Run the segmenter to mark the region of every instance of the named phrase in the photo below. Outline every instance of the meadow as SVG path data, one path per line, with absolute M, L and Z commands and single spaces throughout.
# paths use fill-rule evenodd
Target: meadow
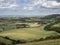
M 13 29 L 12 30 L 4 31 L 0 33 L 0 36 L 4 36 L 2 37 L 6 36 L 10 37 L 11 39 L 20 40 L 18 39 L 23 39 L 27 41 L 31 41 L 37 39 L 44 38 L 48 36 L 53 36 L 60 35 L 60 34 L 54 31 L 46 31 L 42 28 L 44 28 L 44 25 L 43 25 L 39 27 L 35 27 L 25 28 Z M 33 23 L 31 26 L 33 25 L 36 26 L 36 24 L 34 25 Z M 38 26 L 39 26 L 39 25 L 38 24 Z
M 34 17 L 26 18 L 27 17 L 23 18 L 19 18 L 15 19 L 16 18 L 9 19 L 9 17 L 7 21 L 7 19 L 5 20 L 2 19 L 1 23 L 0 21 L 0 45 L 3 43 L 7 45 L 60 45 L 60 31 L 59 33 L 60 29 L 60 22 L 59 21 L 55 21 L 51 19 L 46 19 L 48 18 L 44 19 L 46 18 L 40 18 L 42 19 Z M 54 19 L 55 19 L 55 18 L 54 17 Z M 36 21 L 36 19 L 37 19 L 37 20 Z M 5 21 L 5 22 L 4 23 L 4 21 Z M 52 23 L 52 21 L 53 21 L 53 22 Z M 56 23 L 57 22 L 59 23 Z M 47 29 L 47 30 L 46 31 L 46 29 Z
M 37 42 L 28 43 L 24 44 L 16 44 L 19 45 L 60 45 L 60 39 L 55 39 L 57 40 L 49 40 Z

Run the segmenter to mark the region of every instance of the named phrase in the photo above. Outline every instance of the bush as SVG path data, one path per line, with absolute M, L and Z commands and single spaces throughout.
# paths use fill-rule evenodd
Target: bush
M 1 43 L 0 41 L 0 45 L 7 45 L 5 43 Z
M 44 27 L 44 30 L 51 31 L 55 31 L 59 33 L 60 33 L 60 27 L 53 27 L 51 26 L 60 22 L 54 22 L 56 23 L 52 23 Z
M 43 38 L 38 39 L 41 41 L 46 40 Z
M 17 44 L 26 43 L 26 41 L 24 40 L 13 40 L 12 44 Z
M 6 39 L 10 39 L 10 38 L 6 36 L 7 37 L 3 37 Z
M 49 36 L 45 38 L 45 40 L 56 39 L 60 39 L 60 36 L 58 35 L 56 36 Z
M 29 42 L 36 42 L 46 40 L 43 38 L 39 38 L 41 39 L 36 39 L 32 41 Z

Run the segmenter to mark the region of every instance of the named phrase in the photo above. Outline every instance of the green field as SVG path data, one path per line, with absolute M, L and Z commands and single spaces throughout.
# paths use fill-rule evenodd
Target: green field
M 60 27 L 60 23 L 58 23 L 53 25 L 51 26 L 53 27 Z
M 56 35 L 54 36 L 59 35 L 60 35 L 59 33 L 52 31 L 46 31 L 42 29 L 43 27 L 42 25 L 41 27 L 35 28 L 24 28 L 16 29 L 8 31 L 1 32 L 0 35 L 1 36 L 7 36 L 13 39 L 23 39 L 27 41 L 31 41 L 35 39 L 45 38 L 45 37 L 53 35 L 52 36 Z
M 17 40 L 24 40 L 28 42 L 25 44 L 15 44 L 18 45 L 60 45 L 60 42 L 59 44 L 60 40 L 60 39 L 51 40 L 47 40 L 36 42 L 38 41 L 35 42 L 33 41 L 38 40 L 42 38 L 45 39 L 47 37 L 51 36 L 55 36 L 60 35 L 60 33 L 53 31 L 48 31 L 44 30 L 44 27 L 47 25 L 43 25 L 35 23 L 27 23 L 25 24 L 29 24 L 30 27 L 28 28 L 17 28 L 19 29 L 15 28 L 10 30 L 5 30 L 7 31 L 0 32 L 0 36 L 5 37 L 6 36 L 10 38 L 10 39 Z M 4 39 L 0 39 L 0 41 L 2 41 L 7 44 L 5 41 L 5 40 L 8 41 L 9 44 L 12 44 L 12 41 L 7 39 L 8 40 Z M 12 27 L 16 26 L 14 25 L 16 24 L 9 24 L 9 28 Z M 32 40 L 33 42 L 31 42 Z M 57 25 L 58 25 L 58 24 L 57 23 Z M 56 43 L 55 44 L 55 42 L 56 42 Z
M 38 42 L 29 43 L 23 44 L 16 44 L 19 45 L 60 45 L 60 39 L 55 39 L 57 40 L 49 40 Z
M 1 43 L 3 43 L 7 45 L 12 45 L 12 41 L 9 40 L 1 37 L 0 38 L 0 45 L 3 45 Z

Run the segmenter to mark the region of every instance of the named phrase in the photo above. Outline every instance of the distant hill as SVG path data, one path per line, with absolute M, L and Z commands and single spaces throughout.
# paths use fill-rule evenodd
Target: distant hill
M 52 15 L 48 15 L 41 18 L 42 20 L 47 21 L 45 20 L 52 21 L 59 21 L 60 23 L 60 14 L 50 14 Z
M 49 19 L 56 18 L 60 18 L 60 14 L 50 14 L 52 15 L 48 15 L 42 18 Z

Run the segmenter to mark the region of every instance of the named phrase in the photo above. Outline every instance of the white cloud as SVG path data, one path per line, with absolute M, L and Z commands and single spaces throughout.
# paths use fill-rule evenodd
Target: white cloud
M 16 0 L 0 0 L 0 8 L 10 8 L 17 7 L 16 2 Z
M 31 10 L 33 10 L 33 6 L 25 6 L 24 9 Z
M 55 0 L 32 0 L 32 3 L 27 5 L 28 6 L 26 6 L 23 8 L 27 9 L 31 10 L 29 9 L 33 10 L 35 7 L 35 9 L 39 7 L 40 9 L 41 6 L 47 8 L 60 8 L 60 2 L 58 2 Z
M 28 2 L 28 0 L 23 0 L 22 5 L 23 3 L 26 3 L 26 5 L 22 6 L 20 4 L 17 5 L 17 1 L 19 2 L 19 1 L 22 1 L 22 0 L 0 0 L 0 8 L 10 8 L 10 9 L 13 9 L 16 8 L 17 6 L 18 8 L 25 9 L 25 10 L 34 10 L 34 9 L 40 9 L 40 7 L 45 7 L 45 8 L 60 8 L 60 2 L 57 2 L 56 0 L 31 0 L 29 2 L 31 2 L 31 3 L 26 3 L 26 2 Z M 20 2 L 21 3 L 21 2 Z M 22 7 L 22 8 L 21 8 Z
M 59 3 L 56 1 L 47 1 L 41 5 L 47 8 L 59 8 L 60 7 L 60 3 Z

